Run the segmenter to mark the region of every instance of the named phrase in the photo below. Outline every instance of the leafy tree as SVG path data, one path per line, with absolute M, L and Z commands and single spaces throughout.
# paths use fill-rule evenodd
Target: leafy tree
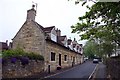
M 90 58 L 94 58 L 95 55 L 98 55 L 98 48 L 97 44 L 93 41 L 89 41 L 85 44 L 84 48 L 84 52 L 85 56 L 86 56 Z
M 73 33 L 77 32 L 78 33 L 83 32 L 85 33 L 80 35 L 82 40 L 86 39 L 91 40 L 95 40 L 99 41 L 101 45 L 103 50 L 107 52 L 104 53 L 109 54 L 114 48 L 114 45 L 112 44 L 116 44 L 120 45 L 120 1 L 118 2 L 97 2 L 93 5 L 92 6 L 92 7 L 87 6 L 87 7 L 89 10 L 89 11 L 85 13 L 85 15 L 78 18 L 79 20 L 80 21 L 76 24 L 72 26 L 71 25 L 72 31 Z M 109 42 L 109 44 L 107 43 L 105 42 Z M 85 3 L 84 1 L 83 6 Z M 109 53 L 108 52 L 109 50 Z

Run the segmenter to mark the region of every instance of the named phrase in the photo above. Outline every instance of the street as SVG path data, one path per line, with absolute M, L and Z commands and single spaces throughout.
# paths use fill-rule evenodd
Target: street
M 91 74 L 96 66 L 98 64 L 93 64 L 92 61 L 88 61 L 82 64 L 72 68 L 72 69 L 67 70 L 60 73 L 58 73 L 54 75 L 49 76 L 46 78 L 84 78 L 88 79 Z

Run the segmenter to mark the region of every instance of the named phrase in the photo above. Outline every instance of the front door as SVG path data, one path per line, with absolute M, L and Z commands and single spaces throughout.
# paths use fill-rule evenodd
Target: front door
M 61 67 L 61 54 L 59 54 L 59 64 Z

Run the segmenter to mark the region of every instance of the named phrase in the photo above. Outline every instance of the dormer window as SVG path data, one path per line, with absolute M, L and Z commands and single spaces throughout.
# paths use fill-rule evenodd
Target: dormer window
M 51 40 L 55 42 L 57 42 L 57 36 L 51 33 Z
M 46 32 L 47 37 L 50 37 L 48 38 L 55 42 L 57 42 L 57 33 L 55 29 L 55 26 L 50 26 L 52 27 L 48 27 L 44 28 L 45 34 Z

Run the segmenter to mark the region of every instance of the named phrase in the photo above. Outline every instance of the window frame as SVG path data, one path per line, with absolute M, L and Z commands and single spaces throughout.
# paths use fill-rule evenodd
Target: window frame
M 53 52 L 51 52 L 50 55 L 50 61 L 54 62 L 55 61 L 56 61 L 55 57 L 56 59 L 56 54 Z M 54 54 L 53 58 L 52 59 L 52 54 Z
M 64 55 L 64 61 L 67 61 L 67 55 Z

